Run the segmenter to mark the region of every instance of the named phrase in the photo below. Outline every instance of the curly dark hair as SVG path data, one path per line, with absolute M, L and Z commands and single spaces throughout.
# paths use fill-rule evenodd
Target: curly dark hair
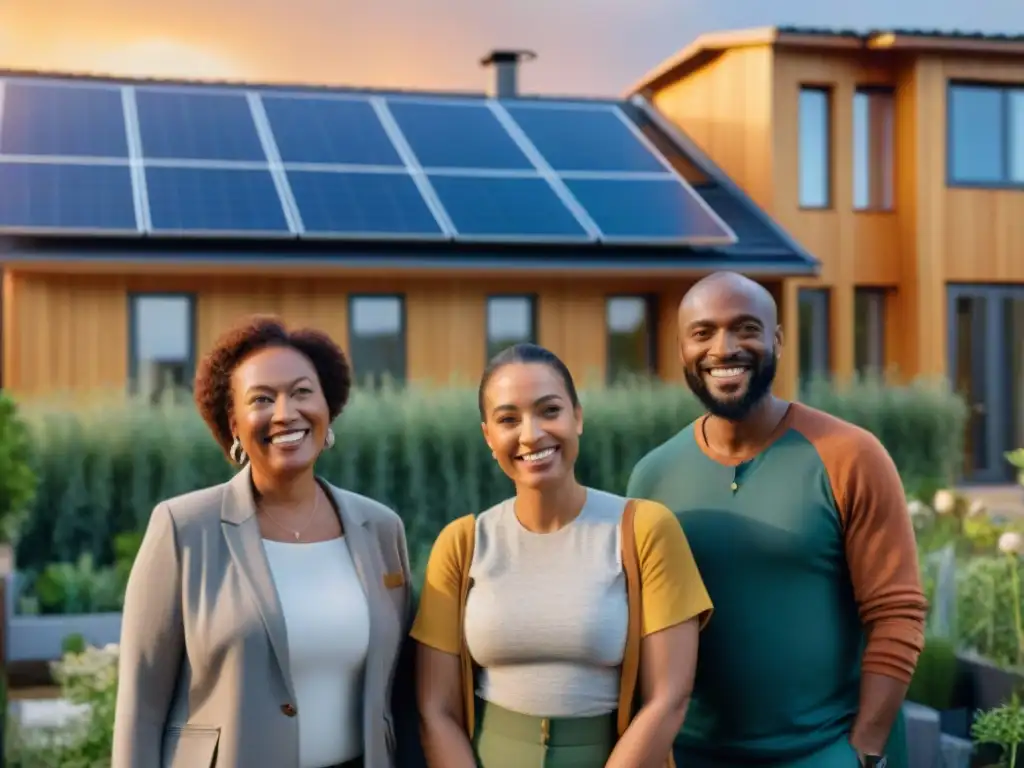
M 304 354 L 313 364 L 328 406 L 330 421 L 338 417 L 347 403 L 351 387 L 351 369 L 344 352 L 326 333 L 311 329 L 288 330 L 280 318 L 270 315 L 256 315 L 222 335 L 199 365 L 194 384 L 194 400 L 202 417 L 226 454 L 230 449 L 233 439 L 230 428 L 231 402 L 231 378 L 236 367 L 253 352 L 270 347 L 290 347 Z

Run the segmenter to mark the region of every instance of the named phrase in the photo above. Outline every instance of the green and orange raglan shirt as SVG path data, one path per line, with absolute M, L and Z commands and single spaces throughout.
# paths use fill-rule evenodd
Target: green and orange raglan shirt
M 927 604 L 920 585 L 915 540 L 902 485 L 893 461 L 878 440 L 866 430 L 794 402 L 770 441 L 759 453 L 736 460 L 718 455 L 705 441 L 702 418 L 640 460 L 629 482 L 628 496 L 660 501 L 679 517 L 716 611 L 701 636 L 694 695 L 676 747 L 702 764 L 785 764 L 824 751 L 849 735 L 857 710 L 862 671 L 910 681 L 921 648 Z

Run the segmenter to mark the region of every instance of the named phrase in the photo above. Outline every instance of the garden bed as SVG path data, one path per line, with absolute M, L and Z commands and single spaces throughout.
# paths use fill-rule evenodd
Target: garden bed
M 87 644 L 99 647 L 119 642 L 122 619 L 121 612 L 115 612 L 51 615 L 22 615 L 15 611 L 19 595 L 16 575 L 11 574 L 6 579 L 6 598 L 4 607 L 7 625 L 6 646 L 6 662 L 10 664 L 57 661 L 62 658 L 65 639 L 71 636 L 80 636 Z

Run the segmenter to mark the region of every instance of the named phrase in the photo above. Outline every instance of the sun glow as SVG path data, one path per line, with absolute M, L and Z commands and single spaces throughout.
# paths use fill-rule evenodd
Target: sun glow
M 90 59 L 88 68 L 94 72 L 113 75 L 138 77 L 204 79 L 208 80 L 240 78 L 243 74 L 240 66 L 229 58 L 199 47 L 167 39 L 148 39 L 109 47 Z

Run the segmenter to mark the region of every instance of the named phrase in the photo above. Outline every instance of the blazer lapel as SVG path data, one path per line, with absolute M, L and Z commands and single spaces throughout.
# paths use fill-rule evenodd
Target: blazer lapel
M 230 553 L 243 582 L 247 585 L 258 608 L 290 696 L 294 699 L 295 693 L 290 673 L 287 635 L 285 621 L 264 548 L 258 523 L 255 516 L 256 507 L 252 489 L 250 468 L 246 466 L 229 482 L 222 506 L 222 530 Z
M 367 600 L 370 623 L 370 643 L 367 655 L 363 692 L 364 712 L 364 741 L 366 745 L 368 762 L 372 749 L 369 734 L 374 733 L 384 702 L 376 700 L 375 693 L 383 690 L 385 675 L 383 649 L 379 641 L 382 626 L 379 612 L 383 603 L 383 574 L 375 551 L 378 545 L 369 528 L 369 523 L 363 513 L 359 503 L 349 503 L 344 492 L 325 482 L 321 481 L 323 487 L 330 492 L 341 519 L 348 547 L 360 582 Z

